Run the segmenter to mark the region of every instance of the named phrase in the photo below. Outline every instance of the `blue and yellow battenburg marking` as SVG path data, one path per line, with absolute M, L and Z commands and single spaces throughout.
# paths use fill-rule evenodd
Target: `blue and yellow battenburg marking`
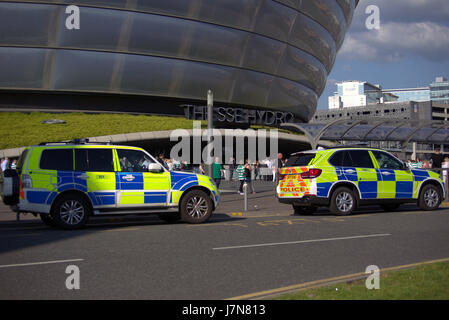
M 39 190 L 26 190 L 26 200 L 30 203 L 51 205 L 53 201 L 59 193 L 68 190 L 78 190 L 87 194 L 94 207 L 107 206 L 114 206 L 118 204 L 127 205 L 156 204 L 178 204 L 183 192 L 192 187 L 197 186 L 203 186 L 207 188 L 212 192 L 215 202 L 218 202 L 218 194 L 215 187 L 210 181 L 208 177 L 191 173 L 173 172 L 155 173 L 129 172 L 122 172 L 100 173 L 68 171 L 57 171 L 55 175 L 56 179 L 50 183 L 44 183 L 38 180 L 35 184 L 41 184 Z M 117 197 L 117 191 L 120 191 L 120 197 Z
M 374 168 L 338 167 L 329 166 L 326 161 L 332 154 L 331 152 L 323 151 L 317 153 L 319 160 L 311 166 L 292 167 L 282 168 L 280 173 L 285 177 L 280 182 L 277 189 L 278 198 L 300 198 L 307 195 L 312 195 L 327 198 L 333 185 L 339 182 L 346 181 L 356 186 L 360 193 L 361 199 L 391 199 L 395 198 L 410 199 L 416 199 L 419 195 L 419 191 L 422 184 L 426 179 L 432 179 L 440 181 L 437 173 L 423 169 L 401 170 L 394 170 Z M 312 179 L 302 178 L 301 173 L 305 172 L 314 167 L 322 169 L 321 174 L 316 178 Z

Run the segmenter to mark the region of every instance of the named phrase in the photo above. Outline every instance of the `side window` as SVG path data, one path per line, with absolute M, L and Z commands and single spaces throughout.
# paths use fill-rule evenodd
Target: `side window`
M 333 155 L 329 161 L 330 164 L 337 167 L 350 167 L 354 166 L 353 163 L 353 162 L 349 153 L 347 150 L 342 150 L 344 151 L 338 151 Z
M 378 151 L 372 151 L 372 152 L 378 163 L 380 168 L 382 169 L 386 169 L 401 170 L 403 167 L 403 163 L 398 160 L 392 156 L 384 152 Z
M 367 150 L 350 150 L 349 153 L 352 159 L 353 165 L 354 167 L 363 168 L 374 168 L 374 166 L 369 153 Z
M 114 172 L 112 149 L 85 149 L 75 149 L 75 170 L 78 171 L 106 172 Z
M 121 149 L 117 149 L 118 159 L 119 157 L 120 167 L 122 172 L 148 172 L 148 165 L 154 162 L 148 155 L 141 151 L 137 150 Z
M 51 149 L 43 150 L 41 156 L 40 163 L 39 165 L 40 169 L 54 170 L 65 171 L 73 171 L 73 149 Z

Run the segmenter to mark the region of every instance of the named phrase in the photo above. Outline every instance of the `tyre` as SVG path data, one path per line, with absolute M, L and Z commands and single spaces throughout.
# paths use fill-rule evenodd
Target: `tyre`
M 201 190 L 193 190 L 189 192 L 182 198 L 180 206 L 180 215 L 183 221 L 194 224 L 202 223 L 208 220 L 212 214 L 212 210 L 213 204 L 209 194 Z
M 163 213 L 158 215 L 159 218 L 164 221 L 170 223 L 174 223 L 179 221 L 180 219 L 181 221 L 181 215 L 179 212 L 175 212 L 171 213 L 172 212 L 168 213 Z
M 381 209 L 387 212 L 392 211 L 393 211 L 397 210 L 400 206 L 400 204 L 383 204 L 385 205 L 380 205 Z
M 429 210 L 434 210 L 438 208 L 442 200 L 440 189 L 437 186 L 430 184 L 424 186 L 420 193 L 419 199 L 418 201 L 418 205 L 422 210 L 431 211 Z
M 356 197 L 354 193 L 351 189 L 344 187 L 338 187 L 333 193 L 331 199 L 330 206 L 330 210 L 333 214 L 341 216 L 348 215 L 352 214 L 356 207 Z
M 315 213 L 317 211 L 317 207 L 313 206 L 297 206 L 293 205 L 294 213 L 296 215 L 311 215 Z
M 58 226 L 64 229 L 69 229 L 69 230 L 82 228 L 87 222 L 91 213 L 91 209 L 89 205 L 85 199 L 79 195 L 75 194 L 67 194 L 58 199 L 55 203 L 52 212 L 52 216 L 57 226 Z
M 55 221 L 50 214 L 40 214 L 41 221 L 48 226 L 52 227 L 56 227 L 57 225 Z

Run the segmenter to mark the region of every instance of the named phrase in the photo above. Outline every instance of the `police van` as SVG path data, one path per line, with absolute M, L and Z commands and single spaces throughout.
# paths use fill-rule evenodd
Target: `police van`
M 416 203 L 422 210 L 432 210 L 437 209 L 444 198 L 444 183 L 437 173 L 428 170 L 410 168 L 395 156 L 383 150 L 367 148 L 330 148 L 332 149 L 315 150 L 300 152 L 291 155 L 286 164 L 280 171 L 280 179 L 277 189 L 277 196 L 280 203 L 292 204 L 295 214 L 305 215 L 314 213 L 321 206 L 329 207 L 330 211 L 337 215 L 350 215 L 358 206 L 367 205 L 380 205 L 385 211 L 397 209 L 402 203 Z
M 168 171 L 152 156 L 144 150 L 138 147 L 91 143 L 79 140 L 66 143 L 41 143 L 40 145 L 27 147 L 20 156 L 16 170 L 6 170 L 2 176 L 1 193 L 4 203 L 11 206 L 15 212 L 27 212 L 39 215 L 44 223 L 66 229 L 78 229 L 86 224 L 90 216 L 157 213 L 161 219 L 171 222 L 182 220 L 189 223 L 202 223 L 209 219 L 219 202 L 219 193 L 212 179 L 204 175 L 186 172 Z

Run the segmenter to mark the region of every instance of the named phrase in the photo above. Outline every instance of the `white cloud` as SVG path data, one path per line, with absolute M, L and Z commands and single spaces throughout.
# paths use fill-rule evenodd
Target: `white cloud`
M 382 23 L 379 30 L 366 30 L 348 34 L 340 51 L 340 55 L 350 58 L 371 61 L 382 61 L 393 62 L 409 56 L 420 56 L 426 59 L 434 61 L 442 61 L 449 60 L 449 27 L 431 22 L 406 23 L 391 22 L 387 23 Z

